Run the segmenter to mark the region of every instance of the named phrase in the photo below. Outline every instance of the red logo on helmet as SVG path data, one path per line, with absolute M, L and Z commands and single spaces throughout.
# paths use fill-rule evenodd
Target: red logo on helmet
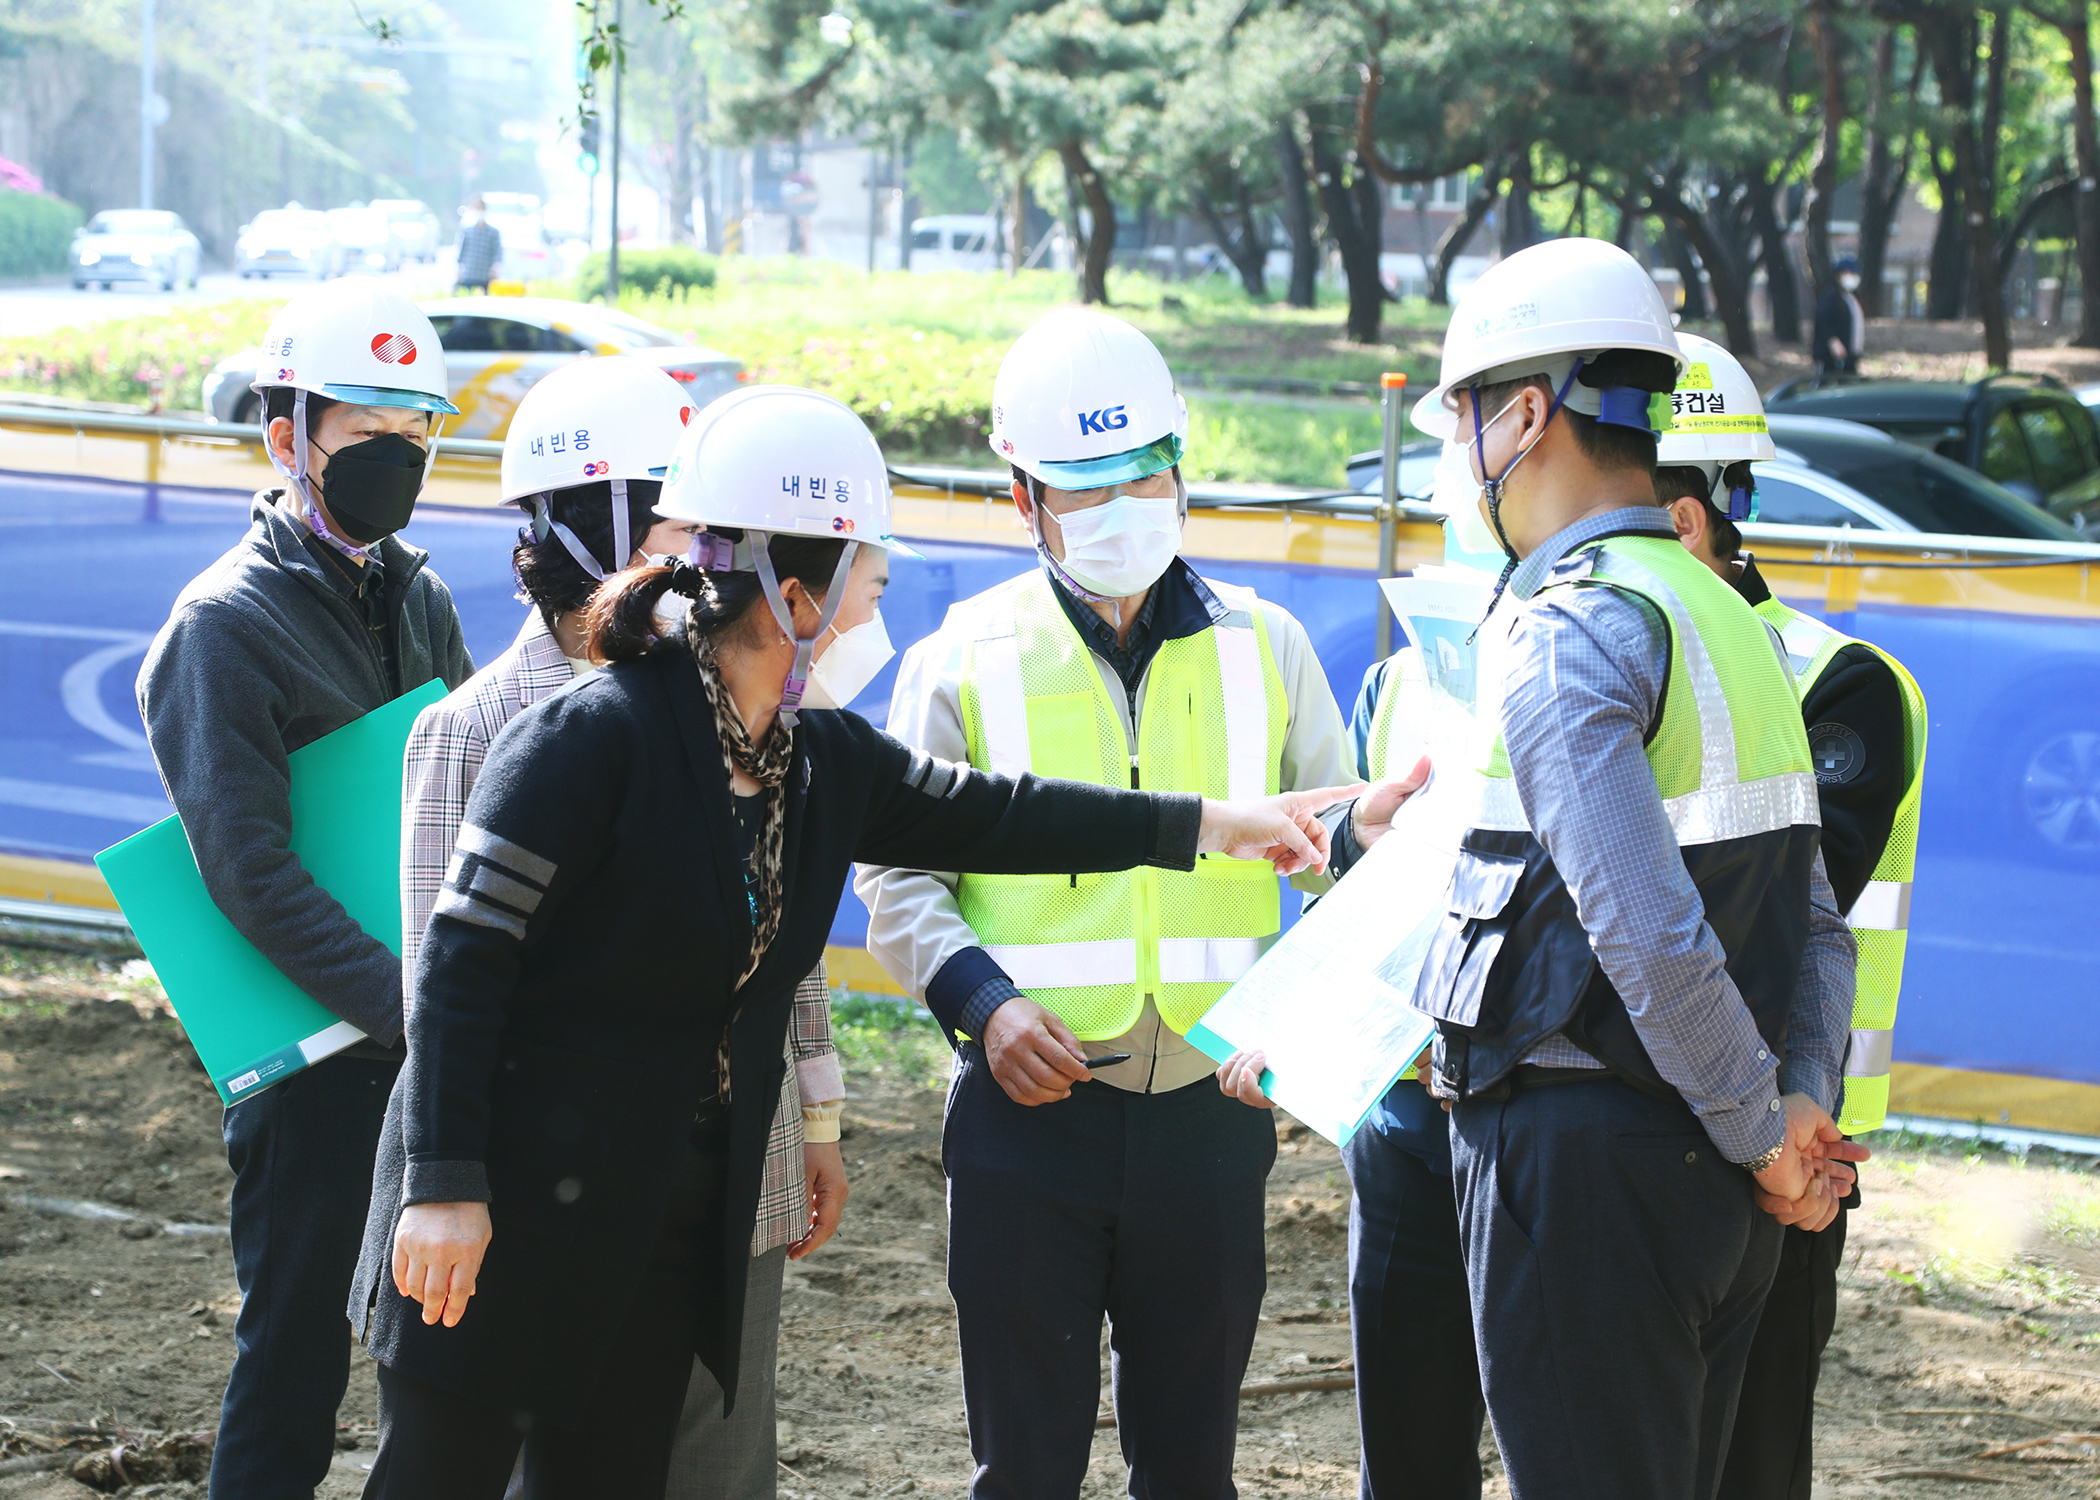
M 586 464 L 582 470 L 586 477 L 606 474 L 609 470 L 609 461 L 599 461 Z
M 841 516 L 835 518 L 832 524 L 835 532 L 851 534 L 855 529 L 855 524 L 852 519 Z
M 282 367 L 277 372 L 277 379 L 284 381 L 290 381 L 294 379 L 294 371 L 288 367 Z
M 417 354 L 417 347 L 406 334 L 379 333 L 373 337 L 370 346 L 373 356 L 384 363 L 414 364 Z

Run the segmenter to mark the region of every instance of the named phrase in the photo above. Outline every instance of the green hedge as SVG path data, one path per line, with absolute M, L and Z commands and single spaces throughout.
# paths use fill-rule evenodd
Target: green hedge
M 74 230 L 84 221 L 80 208 L 53 196 L 0 188 L 0 277 L 26 277 L 65 272 L 69 265 L 68 253 Z
M 717 278 L 716 259 L 692 247 L 675 245 L 656 249 L 625 250 L 621 254 L 620 275 L 622 295 L 632 292 L 650 296 L 676 295 L 713 289 Z M 598 301 L 606 295 L 607 259 L 605 252 L 594 252 L 583 261 L 576 276 L 576 296 L 582 301 Z

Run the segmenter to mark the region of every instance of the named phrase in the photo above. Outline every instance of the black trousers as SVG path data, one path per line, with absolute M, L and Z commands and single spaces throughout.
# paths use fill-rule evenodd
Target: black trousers
M 725 1238 L 720 1216 L 727 1147 L 726 1120 L 719 1120 L 697 1136 L 674 1172 L 670 1206 L 641 1272 L 638 1294 L 620 1323 L 604 1331 L 611 1352 L 606 1380 L 580 1408 L 543 1414 L 509 1409 L 379 1366 L 380 1429 L 378 1453 L 363 1493 L 365 1500 L 502 1500 L 522 1451 L 524 1500 L 663 1500 L 674 1438 L 694 1362 L 695 1333 L 706 1269 Z M 589 1317 L 589 1286 L 572 1289 L 579 1302 L 547 1309 L 548 1317 Z
M 1165 1094 L 1138 1095 L 1099 1082 L 1080 1084 L 1065 1101 L 1033 1107 L 1015 1104 L 992 1077 L 980 1047 L 971 1043 L 959 1055 L 944 1127 L 943 1159 L 949 1180 L 949 1285 L 956 1304 L 968 1428 L 974 1460 L 972 1500 L 1073 1500 L 1087 1469 L 1100 1390 L 1099 1341 L 1104 1314 L 1110 1323 L 1113 1392 L 1120 1440 L 1134 1500 L 1229 1500 L 1241 1381 L 1248 1362 L 1266 1282 L 1264 1251 L 1265 1180 L 1276 1152 L 1272 1117 L 1223 1096 L 1210 1079 Z
M 1833 1332 L 1837 1306 L 1837 1274 L 1842 1261 L 1849 1207 L 1824 1230 L 1812 1234 L 1792 1227 L 1784 1230 L 1778 1270 L 1766 1298 L 1749 1358 L 1720 1490 L 1720 1500 L 1809 1500 L 1812 1482 L 1814 1402 L 1822 1352 Z
M 1688 1107 L 1603 1078 L 1514 1089 L 1506 1099 L 1462 1101 L 1453 1114 L 1454 1165 L 1487 1405 L 1515 1500 L 1709 1500 L 1716 1492 L 1750 1348 L 1779 1254 L 1782 1227 L 1753 1204 L 1751 1178 L 1720 1155 Z
M 326 1476 L 335 1451 L 337 1411 L 346 1390 L 353 1346 L 346 1311 L 372 1186 L 374 1158 L 386 1105 L 399 1063 L 333 1056 L 229 1108 L 222 1128 L 235 1180 L 230 1203 L 232 1249 L 242 1305 L 235 1324 L 235 1359 L 226 1390 L 209 1484 L 212 1500 L 308 1500 Z
M 1360 1435 L 1360 1500 L 1478 1500 L 1483 1486 L 1478 1447 L 1485 1416 L 1454 1183 L 1375 1127 L 1358 1130 L 1341 1152 L 1353 1187 L 1349 1244 L 1350 1300 Z M 1395 1086 L 1421 1090 L 1412 1076 Z

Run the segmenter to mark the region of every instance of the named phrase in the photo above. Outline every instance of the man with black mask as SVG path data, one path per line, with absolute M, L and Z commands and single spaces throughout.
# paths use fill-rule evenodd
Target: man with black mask
M 315 883 L 291 850 L 288 754 L 436 677 L 455 687 L 473 673 L 451 597 L 421 552 L 397 540 L 423 484 L 437 421 L 458 409 L 446 398 L 444 354 L 428 318 L 398 293 L 358 277 L 317 287 L 288 302 L 268 329 L 257 390 L 265 401 L 267 454 L 286 484 L 255 496 L 247 536 L 187 585 L 147 654 L 136 688 L 152 751 L 212 898 L 237 929 L 307 994 L 364 1033 L 366 1039 L 229 1108 L 223 1128 L 235 1181 L 230 1204 L 234 1266 L 243 1299 L 210 1482 L 217 1500 L 311 1495 L 329 1469 L 351 1350 L 345 1316 L 384 1109 L 404 1052 L 400 961 Z M 399 817 L 393 805 L 369 811 L 387 822 Z

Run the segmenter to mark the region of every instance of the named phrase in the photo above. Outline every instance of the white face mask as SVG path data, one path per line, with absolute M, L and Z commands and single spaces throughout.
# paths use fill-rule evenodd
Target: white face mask
M 1061 566 L 1082 588 L 1114 600 L 1133 596 L 1150 587 L 1163 574 L 1179 550 L 1181 535 L 1180 497 L 1175 492 L 1156 497 L 1139 497 L 1124 493 L 1104 503 L 1056 517 L 1066 544 Z
M 1499 558 L 1503 551 L 1481 508 L 1482 485 L 1473 473 L 1467 441 L 1447 440 L 1433 473 L 1430 505 L 1444 512 L 1452 546 L 1462 553 L 1490 555 Z
M 835 624 L 830 628 L 837 636 L 813 662 L 801 705 L 815 709 L 846 709 L 881 671 L 894 654 L 879 607 L 868 621 L 839 633 Z
M 1854 291 L 1861 285 L 1861 278 L 1857 273 L 1846 272 L 1839 275 L 1837 279 L 1840 287 L 1847 291 Z

